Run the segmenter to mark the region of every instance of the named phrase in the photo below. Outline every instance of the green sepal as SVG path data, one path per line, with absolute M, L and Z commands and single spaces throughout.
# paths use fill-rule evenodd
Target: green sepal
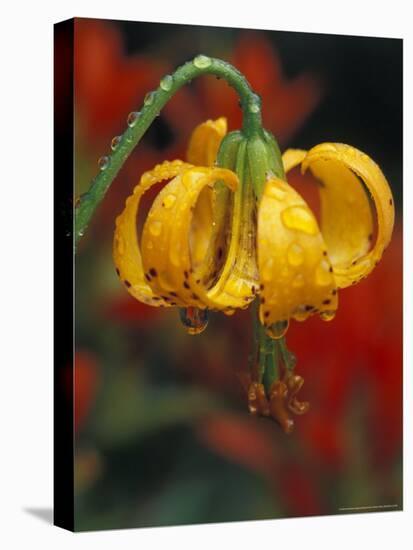
M 274 175 L 281 179 L 285 180 L 286 178 L 284 169 L 282 161 L 282 157 L 280 149 L 277 141 L 273 135 L 268 131 L 264 129 L 264 134 L 267 144 L 270 157 L 270 165 Z
M 250 138 L 247 145 L 249 170 L 256 195 L 258 199 L 261 197 L 268 174 L 273 174 L 281 179 L 285 179 L 280 150 L 274 137 L 268 131 L 264 130 L 262 134 L 257 134 Z
M 238 149 L 240 144 L 245 138 L 241 131 L 234 131 L 227 134 L 223 139 L 220 146 L 217 156 L 217 165 L 221 167 L 230 169 L 235 171 Z

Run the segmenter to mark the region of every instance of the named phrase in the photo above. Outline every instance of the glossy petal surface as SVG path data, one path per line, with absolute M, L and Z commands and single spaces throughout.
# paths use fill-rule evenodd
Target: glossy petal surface
M 149 281 L 153 291 L 162 296 L 167 296 L 179 305 L 216 309 L 224 309 L 228 307 L 235 307 L 234 300 L 222 299 L 224 288 L 219 292 L 211 292 L 199 276 L 196 264 L 194 263 L 191 247 L 191 231 L 195 206 L 202 192 L 206 189 L 213 189 L 214 183 L 223 182 L 234 192 L 238 185 L 238 179 L 235 173 L 227 169 L 213 168 L 193 167 L 172 180 L 157 196 L 147 217 L 142 234 L 142 248 L 143 264 L 146 274 L 157 274 Z M 172 196 L 176 198 L 172 202 L 167 200 Z
M 267 326 L 279 321 L 288 321 L 291 317 L 301 321 L 318 311 L 325 315 L 335 311 L 337 307 L 337 295 L 336 286 L 324 240 L 315 217 L 302 197 L 286 182 L 276 178 L 271 178 L 266 182 L 258 213 L 258 262 L 261 284 L 260 321 Z
M 136 220 L 142 195 L 155 184 L 173 178 L 192 167 L 188 164 L 177 160 L 170 162 L 165 162 L 157 166 L 152 170 L 143 174 L 133 193 L 126 201 L 125 208 L 116 221 L 113 250 L 113 256 L 117 271 L 119 276 L 124 283 L 129 293 L 137 299 L 147 304 L 155 306 L 166 306 L 171 305 L 158 295 L 154 293 L 148 282 L 152 275 L 148 274 L 145 278 L 142 262 L 141 252 L 136 229 Z

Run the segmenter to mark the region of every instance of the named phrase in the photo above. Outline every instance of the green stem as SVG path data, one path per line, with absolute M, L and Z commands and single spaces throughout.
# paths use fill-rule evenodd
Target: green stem
M 287 371 L 292 372 L 294 369 L 296 360 L 294 354 L 287 348 L 285 336 L 274 340 L 267 335 L 265 328 L 260 322 L 258 315 L 259 308 L 258 301 L 256 299 L 252 307 L 253 331 L 253 352 L 250 357 L 250 370 L 253 380 L 264 384 L 266 390 L 268 393 L 273 382 L 280 379 L 281 369 L 281 363 Z
M 250 356 L 250 364 L 249 364 L 252 380 L 265 385 L 268 390 L 273 381 L 278 377 L 278 353 L 276 357 L 274 341 L 266 335 L 265 328 L 260 322 L 258 314 L 259 306 L 258 300 L 255 300 L 252 305 L 251 310 L 253 325 L 253 350 Z
M 287 348 L 286 341 L 285 337 L 284 337 L 279 340 L 278 340 L 280 352 L 285 368 L 290 372 L 294 370 L 296 362 L 296 358 L 294 354 Z
M 261 131 L 261 102 L 259 96 L 254 93 L 245 77 L 235 68 L 228 63 L 221 60 L 198 55 L 194 60 L 188 62 L 181 66 L 171 75 L 162 79 L 159 88 L 146 96 L 143 106 L 133 127 L 128 127 L 124 133 L 120 136 L 120 140 L 115 150 L 109 154 L 106 160 L 104 169 L 92 180 L 89 190 L 81 196 L 75 210 L 75 246 L 83 235 L 97 207 L 104 197 L 111 184 L 124 163 L 163 107 L 180 88 L 198 76 L 206 74 L 214 75 L 227 81 L 229 85 L 233 87 L 241 99 L 241 105 L 243 112 L 243 133 L 248 136 Z

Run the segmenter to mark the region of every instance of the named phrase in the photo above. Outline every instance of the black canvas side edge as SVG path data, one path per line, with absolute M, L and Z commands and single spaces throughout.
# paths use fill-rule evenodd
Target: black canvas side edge
M 73 311 L 73 186 L 74 92 L 73 88 L 74 74 L 74 19 L 54 24 L 54 521 L 54 525 L 74 531 L 74 441 L 73 422 L 74 418 L 73 405 L 74 392 L 73 383 L 74 378 L 73 325 L 74 316 Z

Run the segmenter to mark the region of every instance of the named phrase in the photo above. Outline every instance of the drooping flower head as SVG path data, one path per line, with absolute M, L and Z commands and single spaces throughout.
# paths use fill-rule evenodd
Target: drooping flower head
M 321 226 L 304 199 L 282 178 L 269 171 L 265 174 L 264 192 L 256 208 L 255 188 L 250 184 L 253 160 L 244 150 L 248 146 L 237 133 L 229 134 L 224 153 L 238 164 L 230 169 L 214 166 L 221 141 L 226 132 L 226 121 L 222 118 L 199 125 L 194 132 L 188 147 L 188 163 L 178 160 L 165 162 L 144 174 L 117 220 L 115 236 L 114 257 L 118 271 L 130 294 L 145 303 L 156 306 L 194 307 L 229 312 L 237 308 L 243 308 L 259 294 L 261 298 L 260 317 L 263 325 L 286 322 L 291 318 L 301 321 L 316 313 L 327 319 L 334 315 L 338 301 L 338 289 L 354 284 L 368 275 L 377 264 L 390 240 L 394 218 L 393 198 L 385 178 L 377 165 L 366 155 L 345 144 L 324 143 L 308 151 L 287 150 L 282 157 L 285 173 L 301 163 L 303 172 L 309 168 L 320 184 Z M 141 197 L 151 186 L 166 180 L 171 180 L 157 196 L 145 221 L 140 244 L 136 230 L 136 219 Z M 378 224 L 376 241 L 373 246 L 373 214 L 365 186 L 374 202 Z
M 118 274 L 132 296 L 148 305 L 181 308 L 181 318 L 189 333 L 198 334 L 206 327 L 209 309 L 230 315 L 237 309 L 248 307 L 255 299 L 259 298 L 259 320 L 265 333 L 266 349 L 259 343 L 256 364 L 247 390 L 250 412 L 275 417 L 288 432 L 293 426 L 286 410 L 300 415 L 307 410 L 309 404 L 297 401 L 296 394 L 303 384 L 302 378 L 291 373 L 293 362 L 284 352 L 285 378 L 281 379 L 273 359 L 273 340 L 281 339 L 287 330 L 290 319 L 302 321 L 317 313 L 324 320 L 332 320 L 338 306 L 338 290 L 357 283 L 375 268 L 390 240 L 394 221 L 394 207 L 391 191 L 379 167 L 365 154 L 350 146 L 336 143 L 323 143 L 308 151 L 288 149 L 281 158 L 275 139 L 265 129 L 260 135 L 246 138 L 240 131 L 227 134 L 226 118 L 204 122 L 195 129 L 189 143 L 186 161 L 166 161 L 143 174 L 116 223 L 113 254 Z M 318 181 L 321 205 L 320 224 L 302 196 L 289 185 L 285 174 L 298 165 L 304 171 L 309 170 Z M 144 223 L 141 238 L 137 235 L 136 222 L 141 197 L 151 186 L 168 181 L 156 197 Z M 375 206 L 377 229 L 374 243 L 374 214 L 371 203 Z M 264 369 L 268 368 L 273 373 L 266 384 Z

